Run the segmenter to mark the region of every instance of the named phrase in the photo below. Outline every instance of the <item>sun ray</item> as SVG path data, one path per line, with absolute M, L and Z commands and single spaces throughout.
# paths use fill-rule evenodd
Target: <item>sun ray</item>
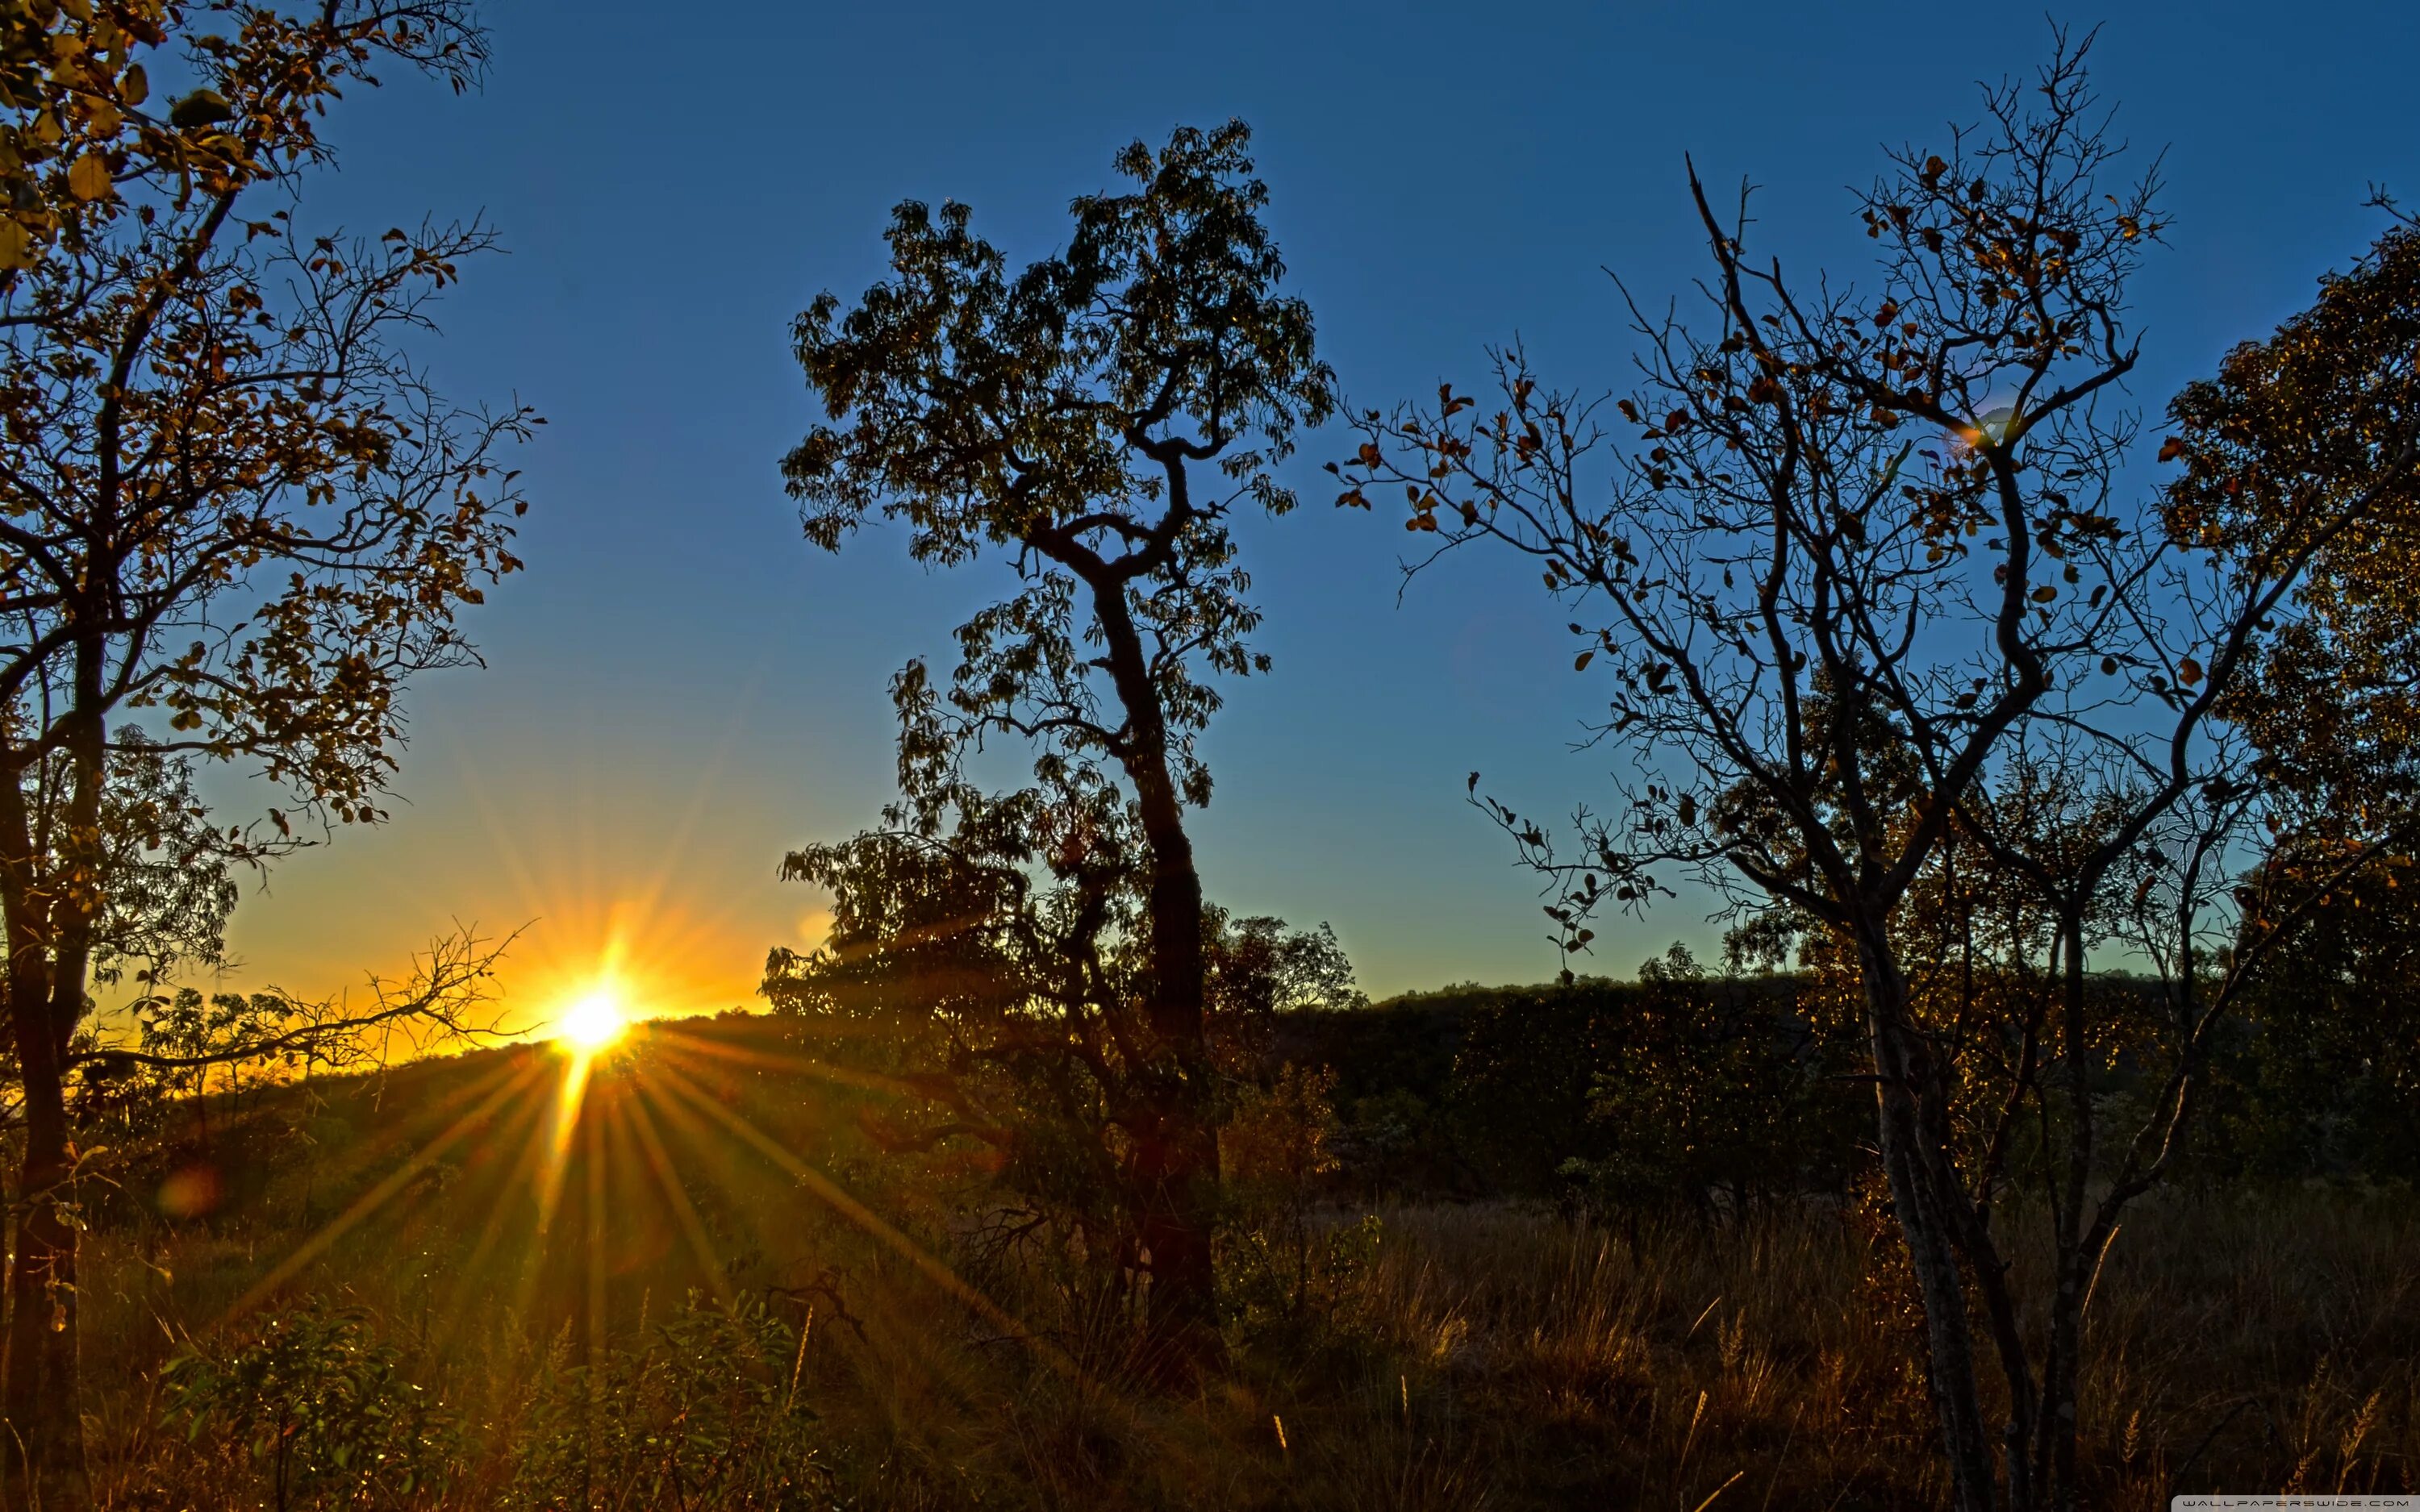
M 659 1079 L 672 1091 L 779 1166 L 836 1212 L 897 1253 L 936 1286 L 1008 1335 L 1018 1340 L 1057 1371 L 1072 1379 L 1080 1373 L 1064 1352 L 1034 1334 L 988 1296 L 966 1282 L 949 1267 L 827 1177 L 708 1094 L 670 1065 L 657 1067 Z
M 655 881 L 637 901 L 641 909 L 652 911 L 659 905 L 676 876 L 676 863 L 690 848 L 695 830 L 717 797 L 724 791 L 723 775 L 744 733 L 756 699 L 775 653 L 770 643 L 764 648 L 707 758 L 698 765 L 696 780 L 687 808 L 676 822 L 666 830 L 662 859 L 647 872 Z
M 240 1317 L 282 1288 L 284 1284 L 331 1247 L 340 1237 L 408 1185 L 453 1145 L 535 1076 L 539 1067 L 535 1061 L 512 1075 L 510 1066 L 499 1070 L 509 1077 L 478 1104 L 303 1242 L 225 1310 L 218 1320 L 221 1325 Z
M 655 1039 L 668 1055 L 691 1054 L 756 1069 L 786 1072 L 814 1077 L 836 1085 L 902 1096 L 915 1096 L 917 1088 L 901 1079 L 799 1056 L 787 1055 L 721 1042 L 668 1026 L 656 1032 Z
M 666 1153 L 675 1161 L 693 1162 L 703 1178 L 734 1201 L 734 1215 L 750 1225 L 759 1241 L 772 1246 L 802 1230 L 782 1220 L 782 1204 L 766 1205 L 763 1197 L 795 1198 L 799 1185 L 778 1166 L 743 1149 L 718 1124 L 709 1124 L 691 1109 L 687 1100 L 669 1091 L 659 1077 L 633 1085 L 657 1125 L 671 1141 Z M 898 1287 L 870 1287 L 854 1294 L 857 1320 L 873 1353 L 895 1381 L 914 1380 L 914 1392 L 944 1397 L 963 1408 L 978 1400 L 977 1390 L 955 1363 L 934 1357 L 930 1307 L 923 1287 L 915 1288 L 919 1296 L 903 1308 Z M 795 1257 L 803 1265 L 815 1266 L 825 1248 L 820 1241 Z
M 407 1110 L 398 1119 L 365 1129 L 358 1137 L 345 1142 L 339 1154 L 315 1165 L 313 1180 L 334 1191 L 376 1163 L 395 1147 L 411 1143 L 444 1126 L 455 1111 L 487 1093 L 500 1077 L 509 1075 L 523 1063 L 512 1057 L 514 1051 L 487 1052 L 507 1057 L 441 1093 L 427 1096 L 424 1102 L 408 1079 L 416 1068 L 408 1065 L 394 1072 L 392 1083 L 378 1096 Z
M 653 1175 L 706 1278 L 706 1283 L 726 1308 L 737 1300 L 721 1259 L 715 1252 L 703 1222 L 677 1174 L 643 1095 L 626 1100 L 627 1118 Z
M 580 1052 L 565 1058 L 563 1075 L 558 1085 L 551 1128 L 543 1143 L 540 1167 L 536 1175 L 536 1221 L 514 1298 L 514 1316 L 524 1316 L 538 1284 L 569 1165 L 571 1145 L 578 1127 L 595 1057 Z
M 930 1394 L 971 1412 L 984 1398 L 985 1386 L 966 1353 L 944 1347 L 947 1331 L 933 1328 L 929 1291 L 919 1284 L 910 1297 L 906 1288 L 871 1284 L 855 1294 L 856 1314 L 869 1355 L 859 1365 L 879 1359 L 881 1372 L 894 1381 L 912 1373 L 915 1392 Z M 777 1180 L 783 1196 L 795 1196 L 799 1183 L 752 1150 L 743 1156 L 727 1131 L 700 1118 L 684 1098 L 673 1094 L 659 1077 L 635 1081 L 634 1088 L 671 1134 L 678 1134 L 678 1149 L 696 1163 L 717 1188 L 732 1196 L 767 1243 L 799 1231 L 752 1201 L 766 1191 L 745 1178 Z M 734 1156 L 746 1160 L 744 1171 Z
M 534 1099 L 517 1110 L 510 1127 L 500 1132 L 498 1144 L 518 1150 L 509 1169 L 500 1175 L 489 1215 L 449 1296 L 444 1320 L 439 1324 L 441 1340 L 449 1338 L 467 1318 L 474 1295 L 489 1284 L 484 1269 L 520 1208 L 524 1183 L 533 1178 L 543 1156 L 543 1142 L 531 1136 L 545 1115 L 545 1103 Z
M 919 1273 L 1028 1348 L 1056 1372 L 1070 1380 L 1082 1380 L 1083 1368 L 1063 1350 L 1020 1325 L 1011 1315 L 781 1144 L 675 1068 L 656 1065 L 654 1076 L 634 1082 L 633 1111 L 651 1102 L 702 1158 L 704 1137 L 712 1133 L 700 1115 L 759 1153 L 861 1230 L 906 1257 Z M 939 1391 L 970 1411 L 985 1400 L 984 1381 L 962 1350 L 952 1350 L 917 1303 L 905 1312 L 873 1290 L 861 1302 L 863 1321 L 875 1330 L 872 1342 L 885 1371 L 916 1370 L 923 1388 Z M 1149 1439 L 1161 1458 L 1207 1466 L 1202 1447 L 1165 1432 L 1163 1424 L 1145 1418 L 1117 1393 L 1109 1393 L 1098 1404 L 1117 1416 L 1127 1431 Z
M 584 1194 L 586 1298 L 585 1358 L 593 1368 L 604 1347 L 607 1325 L 605 1213 L 606 1160 L 605 1155 L 605 1120 L 597 1108 L 584 1120 L 585 1190 Z

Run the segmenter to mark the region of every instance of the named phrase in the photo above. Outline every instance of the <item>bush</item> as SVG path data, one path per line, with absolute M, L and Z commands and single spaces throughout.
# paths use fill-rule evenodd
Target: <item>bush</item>
M 190 1347 L 161 1368 L 169 1427 L 181 1427 L 189 1443 L 208 1435 L 235 1458 L 239 1471 L 265 1483 L 271 1507 L 407 1507 L 442 1482 L 457 1453 L 456 1427 L 449 1414 L 400 1372 L 400 1350 L 377 1339 L 365 1313 L 314 1298 L 225 1350 Z
M 1564 1161 L 1559 1173 L 1578 1182 L 1592 1204 L 1626 1210 L 1671 1205 L 1735 1212 L 1762 1200 L 1812 1190 L 1841 1190 L 1854 1159 L 1857 1136 L 1869 1116 L 1835 1068 L 1847 1059 L 1802 1021 L 1790 1000 L 1738 982 L 1711 983 L 1685 949 L 1676 944 L 1663 962 L 1648 961 L 1610 1051 L 1598 1061 L 1589 1084 L 1588 1113 L 1595 1153 Z
M 798 1331 L 754 1298 L 720 1305 L 691 1293 L 683 1308 L 635 1349 L 609 1348 L 592 1362 L 572 1365 L 567 1332 L 548 1355 L 520 1436 L 520 1453 L 508 1504 L 535 1512 L 566 1506 L 590 1507 L 606 1489 L 616 1506 L 744 1505 L 770 1512 L 825 1504 L 814 1413 L 798 1397 L 797 1380 L 803 1350 Z
M 1647 962 L 1636 985 L 1601 980 L 1500 992 L 1475 1009 L 1455 1065 L 1450 1098 L 1457 1136 L 1471 1162 L 1499 1191 L 1517 1196 L 1572 1196 L 1618 1207 L 1711 1207 L 1811 1190 L 1838 1191 L 1856 1162 L 1856 1142 L 1869 1114 L 1854 1082 L 1834 1075 L 1841 1048 L 1818 1032 L 1800 1004 L 1799 982 L 1787 977 L 1709 981 L 1686 950 L 1676 945 L 1663 960 Z
M 1323 1219 L 1317 1207 L 1317 1183 L 1339 1167 L 1329 1144 L 1337 1122 L 1330 1100 L 1338 1077 L 1332 1070 L 1307 1071 L 1289 1063 L 1266 1088 L 1251 1089 L 1240 1099 L 1220 1136 L 1226 1207 L 1222 1236 L 1221 1298 L 1230 1322 L 1249 1342 L 1294 1341 L 1338 1333 L 1334 1308 L 1375 1244 L 1375 1219 L 1341 1228 Z

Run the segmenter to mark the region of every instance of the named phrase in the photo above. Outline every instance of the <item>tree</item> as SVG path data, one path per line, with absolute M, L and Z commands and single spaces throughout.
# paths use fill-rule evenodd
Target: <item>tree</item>
M 965 792 L 943 826 L 926 834 L 901 804 L 887 811 L 883 828 L 791 855 L 783 874 L 830 889 L 833 926 L 814 952 L 771 951 L 763 992 L 849 1091 L 859 1127 L 892 1158 L 925 1157 L 917 1190 L 966 1212 L 966 1270 L 978 1278 L 1017 1271 L 1048 1283 L 1073 1323 L 1081 1358 L 1115 1362 L 1131 1358 L 1139 1304 L 1144 1363 L 1165 1367 L 1166 1344 L 1144 1234 L 1163 1207 L 1161 1183 L 1140 1165 L 1132 1129 L 1162 1094 L 1163 1069 L 1140 1011 L 1151 970 L 1138 850 L 1131 828 L 1115 841 L 1116 802 L 1091 809 L 1028 790 L 994 799 Z M 1328 931 L 1297 932 L 1268 917 L 1233 920 L 1214 905 L 1204 908 L 1203 1123 L 1222 1132 L 1242 1107 L 1260 1108 L 1276 1074 L 1276 1020 L 1292 1008 L 1357 1002 L 1349 964 Z M 1202 1220 L 1234 1229 L 1236 1182 L 1222 1169 L 1221 1200 Z
M 112 753 L 101 814 L 104 872 L 108 881 L 93 944 L 90 977 L 100 986 L 122 983 L 130 967 L 147 996 L 184 964 L 215 965 L 223 960 L 225 926 L 239 895 L 223 837 L 194 790 L 192 758 L 163 754 L 145 742 L 139 731 L 128 730 Z M 64 758 L 54 758 L 19 775 L 37 831 L 47 834 L 67 796 L 70 775 Z M 133 1111 L 123 1088 L 104 1086 L 88 1077 L 75 1091 L 74 1121 L 85 1124 L 107 1107 L 123 1124 Z M 16 1127 L 23 1111 L 14 1045 L 0 1043 L 0 1085 L 10 1089 L 7 1126 Z
M 2379 869 L 2330 892 L 2305 926 L 2272 956 L 2247 1000 L 2244 1022 L 2214 1058 L 2214 1167 L 2226 1176 L 2288 1180 L 2349 1176 L 2384 1182 L 2420 1183 L 2420 929 L 2408 855 L 2397 853 Z
M 1809 1022 L 1799 984 L 1710 980 L 1689 951 L 1676 943 L 1662 959 L 1643 962 L 1607 1054 L 1599 1050 L 1587 1084 L 1587 1119 L 1596 1128 L 1590 1154 L 1567 1157 L 1559 1173 L 1598 1202 L 1626 1211 L 1683 1204 L 1704 1216 L 1744 1212 L 1760 1201 L 1840 1187 L 1844 1155 L 1856 1147 L 1855 1104 L 1844 1096 L 1832 1025 Z
M 2305 612 L 2280 626 L 2229 711 L 2261 749 L 2266 778 L 2291 800 L 2278 806 L 2268 869 L 2314 896 L 2307 929 L 2283 931 L 2284 920 L 2252 917 L 2246 946 L 2275 945 L 2257 990 L 2250 1047 L 2237 1070 L 2259 1077 L 2273 1124 L 2314 1124 L 2324 1116 L 2380 1131 L 2366 1143 L 2382 1169 L 2409 1141 L 2388 1133 L 2408 1117 L 2412 1087 L 2405 919 L 2420 812 L 2420 616 L 2412 570 L 2420 535 L 2420 224 L 2397 212 L 2392 226 L 2350 269 L 2322 277 L 2318 301 L 2264 340 L 2236 347 L 2211 378 L 2191 385 L 2170 408 L 2183 472 L 2167 492 L 2178 523 L 2245 556 L 2282 548 L 2309 500 L 2333 501 L 2350 517 L 2318 550 L 2299 598 Z M 2326 1137 L 2293 1138 L 2273 1126 L 2271 1139 L 2297 1146 L 2296 1155 L 2325 1162 Z M 2382 853 L 2383 865 L 2346 876 L 2345 856 Z
M 1939 153 L 1903 148 L 1859 206 L 1882 274 L 1871 294 L 1798 280 L 1745 249 L 1745 203 L 1727 221 L 1689 174 L 1713 263 L 1701 324 L 1639 310 L 1640 383 L 1610 405 L 1634 444 L 1615 447 L 1604 492 L 1586 482 L 1612 420 L 1591 402 L 1541 389 L 1517 348 L 1498 354 L 1499 406 L 1443 389 L 1434 409 L 1363 413 L 1341 502 L 1366 508 L 1379 486 L 1405 488 L 1411 532 L 1520 552 L 1575 613 L 1575 670 L 1610 673 L 1609 717 L 1595 732 L 1628 759 L 1616 807 L 1577 814 L 1581 854 L 1494 799 L 1485 808 L 1558 887 L 1548 908 L 1566 949 L 1585 949 L 1596 909 L 1642 906 L 1686 874 L 1745 909 L 1782 907 L 1852 964 L 1869 1049 L 1882 1166 L 1924 1314 L 1930 1387 L 1960 1512 L 2077 1504 L 2075 1390 L 2081 1311 L 2120 1212 L 2173 1165 L 2211 1045 L 2258 958 L 2328 881 L 2367 862 L 2365 846 L 2335 847 L 2300 876 L 2251 864 L 2266 820 L 2289 825 L 2293 800 L 2228 710 L 2313 563 L 2409 477 L 2410 430 L 2381 432 L 2372 485 L 2274 491 L 2250 531 L 2207 529 L 2180 495 L 2136 501 L 2118 483 L 2135 426 L 2113 407 L 2139 352 L 2126 323 L 2126 284 L 2160 231 L 2156 171 L 2120 182 L 2119 151 L 2087 86 L 2085 45 L 2064 38 L 2036 82 L 1988 90 L 1984 129 L 1955 131 Z M 2033 922 L 1993 938 L 1990 974 L 1968 980 L 1916 914 L 1956 864 L 2022 890 Z M 2093 990 L 2094 953 L 2156 965 L 2165 985 L 2154 1025 L 2131 1046 L 2153 1089 L 2125 1139 L 2101 1134 L 2124 997 Z M 2009 1258 L 2008 1155 L 2025 1124 L 2054 1145 L 2039 1165 L 2053 1232 L 2046 1330 L 2030 1332 Z M 1978 1328 L 1996 1355 L 2007 1411 L 1996 1448 L 1979 1374 Z M 2025 968 L 2044 990 L 1969 992 Z
M 305 177 L 331 160 L 318 126 L 330 102 L 383 60 L 421 69 L 461 88 L 477 77 L 485 46 L 461 0 L 329 0 L 297 15 L 253 4 L 210 8 L 232 22 L 225 33 L 194 33 L 185 5 L 158 7 L 161 37 L 178 39 L 200 86 L 158 118 L 140 113 L 135 64 L 116 70 L 118 105 L 80 83 L 71 90 L 90 142 L 58 179 L 77 208 L 0 297 L 0 616 L 10 628 L 0 649 L 0 905 L 8 938 L 8 1009 L 23 1084 L 25 1117 L 5 1388 L 11 1493 L 70 1505 L 83 1496 L 75 1355 L 75 1233 L 60 1208 L 72 1170 L 63 1091 L 111 889 L 103 810 L 112 759 L 140 719 L 158 718 L 143 740 L 164 756 L 254 762 L 305 823 L 372 822 L 403 734 L 397 695 L 411 672 L 474 659 L 455 616 L 517 563 L 506 548 L 519 501 L 497 455 L 536 421 L 523 409 L 494 414 L 450 405 L 397 347 L 397 337 L 429 324 L 429 300 L 494 239 L 484 225 L 426 226 L 359 242 L 298 230 L 293 207 Z M 120 26 L 112 8 L 65 5 L 54 36 L 114 57 L 148 36 Z M 296 820 L 271 809 L 268 825 L 223 831 L 230 849 L 274 855 Z M 28 774 L 56 767 L 58 797 L 46 817 L 27 804 Z M 44 137 L 43 104 L 13 125 Z
M 2410 566 L 2420 547 L 2420 475 L 2415 475 L 2415 426 L 2420 426 L 2420 225 L 2400 217 L 2350 270 L 2321 278 L 2319 299 L 2264 340 L 2237 346 L 2213 378 L 2190 385 L 2170 407 L 2177 432 L 2163 448 L 2184 467 L 2166 493 L 2175 528 L 2247 563 L 2307 548 L 2313 553 L 2297 598 L 2303 611 L 2276 628 L 2257 669 L 2232 694 L 2227 712 L 2263 751 L 2265 778 L 2292 798 L 2291 824 L 2279 824 L 2281 863 L 2321 866 L 2343 843 L 2387 840 L 2409 846 L 2420 782 L 2420 605 Z
M 1245 505 L 1280 516 L 1295 502 L 1272 473 L 1298 426 L 1329 414 L 1330 375 L 1315 359 L 1309 308 L 1278 289 L 1285 269 L 1260 218 L 1267 193 L 1251 173 L 1245 126 L 1179 130 L 1158 153 L 1136 143 L 1115 160 L 1133 189 L 1077 199 L 1068 248 L 1011 278 L 1003 255 L 970 231 L 966 207 L 902 204 L 888 233 L 893 272 L 845 316 L 827 292 L 796 323 L 797 354 L 833 423 L 814 428 L 783 464 L 811 542 L 830 550 L 874 514 L 906 520 L 914 559 L 944 566 L 1004 559 L 1022 586 L 958 629 L 959 661 L 942 690 L 914 663 L 893 687 L 902 719 L 897 843 L 961 856 L 998 887 L 997 865 L 1021 848 L 1055 847 L 1047 863 L 1110 928 L 1120 893 L 1110 874 L 1131 864 L 1148 965 L 1135 981 L 1088 984 L 1129 1050 L 1134 1097 L 1110 1114 L 1129 1140 L 1133 1189 L 1147 1195 L 1138 1235 L 1163 1362 L 1181 1375 L 1216 1354 L 1211 1229 L 1218 1151 L 1210 1120 L 1202 892 L 1183 812 L 1207 802 L 1212 783 L 1194 743 L 1221 701 L 1212 680 L 1266 669 L 1247 640 L 1258 624 L 1231 526 Z M 966 758 L 995 733 L 1032 742 L 1035 785 L 997 803 L 965 778 Z

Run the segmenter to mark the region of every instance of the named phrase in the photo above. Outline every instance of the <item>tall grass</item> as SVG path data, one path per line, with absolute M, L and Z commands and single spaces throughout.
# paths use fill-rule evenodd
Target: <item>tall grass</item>
M 1098 1350 L 1083 1370 L 971 1319 L 894 1254 L 827 1227 L 814 1241 L 835 1284 L 792 1296 L 759 1284 L 783 1262 L 757 1253 L 730 1267 L 731 1295 L 771 1296 L 781 1361 L 729 1347 L 728 1370 L 750 1371 L 809 1444 L 812 1467 L 784 1480 L 732 1474 L 719 1492 L 693 1454 L 683 1486 L 645 1470 L 706 1420 L 652 1358 L 684 1304 L 674 1267 L 619 1275 L 603 1330 L 545 1299 L 454 1298 L 449 1269 L 477 1242 L 458 1211 L 435 1199 L 365 1228 L 296 1283 L 361 1311 L 454 1423 L 451 1473 L 408 1497 L 366 1490 L 322 1505 L 532 1506 L 628 1506 L 1470 1508 L 1920 1508 L 1944 1498 L 1910 1322 L 1894 1305 L 1888 1266 L 1852 1217 L 1809 1206 L 1719 1225 L 1651 1219 L 1614 1228 L 1507 1205 L 1411 1206 L 1331 1214 L 1286 1305 L 1238 1310 L 1232 1370 L 1185 1400 L 1142 1393 Z M 2096 1508 L 2150 1510 L 2177 1489 L 2386 1491 L 2420 1485 L 2420 1225 L 2409 1195 L 2302 1189 L 2163 1197 L 2130 1218 L 2091 1303 L 2083 1443 Z M 208 1321 L 298 1237 L 262 1213 L 212 1227 L 126 1225 L 95 1233 L 86 1262 L 87 1369 L 101 1505 L 201 1511 L 271 1504 L 241 1444 L 163 1430 L 158 1368 L 190 1334 L 217 1348 Z M 613 1476 L 566 1479 L 601 1448 L 566 1428 L 566 1373 L 585 1362 L 590 1391 L 646 1379 L 654 1421 L 615 1441 Z M 1009 1268 L 994 1283 L 1040 1333 L 1068 1339 L 1087 1326 Z M 773 1453 L 774 1420 L 723 1417 L 741 1452 Z M 735 1233 L 748 1216 L 738 1200 L 714 1203 L 706 1222 Z

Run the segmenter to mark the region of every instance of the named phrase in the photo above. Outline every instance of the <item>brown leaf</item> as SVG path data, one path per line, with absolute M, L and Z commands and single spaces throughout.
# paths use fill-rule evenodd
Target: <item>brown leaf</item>
M 113 188 L 109 168 L 104 159 L 99 153 L 86 153 L 79 158 L 68 172 L 67 180 L 70 192 L 77 200 L 88 202 L 109 196 Z

